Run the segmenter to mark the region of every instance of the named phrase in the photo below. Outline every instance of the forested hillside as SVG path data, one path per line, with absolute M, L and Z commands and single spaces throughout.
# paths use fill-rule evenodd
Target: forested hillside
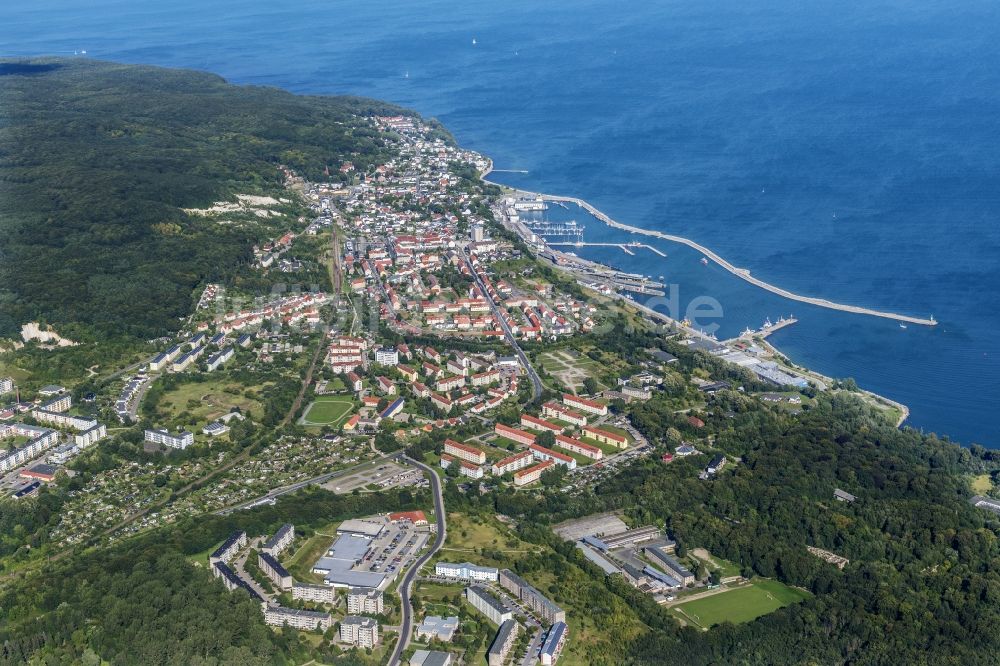
M 127 335 L 147 338 L 171 332 L 192 307 L 192 291 L 204 282 L 219 281 L 251 259 L 250 248 L 257 238 L 252 227 L 225 226 L 181 211 L 232 198 L 235 193 L 277 192 L 282 184 L 278 164 L 285 164 L 311 179 L 324 179 L 326 167 L 339 176 L 338 166 L 349 159 L 360 169 L 385 158 L 388 148 L 363 118 L 373 114 L 403 112 L 383 103 L 351 97 L 305 97 L 270 88 L 232 86 L 214 74 L 72 59 L 0 62 L 0 336 L 13 336 L 24 322 L 40 320 L 54 325 L 62 335 L 75 339 Z

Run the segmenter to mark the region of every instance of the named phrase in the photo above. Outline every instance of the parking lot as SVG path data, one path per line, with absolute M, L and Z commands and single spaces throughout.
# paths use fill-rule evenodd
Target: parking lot
M 384 489 L 402 485 L 417 483 L 424 477 L 419 471 L 394 462 L 386 462 L 377 466 L 360 470 L 324 483 L 322 487 L 338 494 L 347 494 L 355 490 L 364 491 L 370 486 L 375 486 L 379 489 Z

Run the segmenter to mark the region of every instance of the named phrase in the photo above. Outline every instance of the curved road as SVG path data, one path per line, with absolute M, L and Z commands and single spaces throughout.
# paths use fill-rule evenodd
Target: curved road
M 422 470 L 428 474 L 434 495 L 435 511 L 438 520 L 436 538 L 429 551 L 417 559 L 404 576 L 398 588 L 401 601 L 401 612 L 402 620 L 400 625 L 399 638 L 388 662 L 390 666 L 398 666 L 401 662 L 401 656 L 409 644 L 412 634 L 413 614 L 410 598 L 413 582 L 422 567 L 443 545 L 446 538 L 446 516 L 440 478 L 433 469 L 407 456 L 403 456 L 407 462 Z

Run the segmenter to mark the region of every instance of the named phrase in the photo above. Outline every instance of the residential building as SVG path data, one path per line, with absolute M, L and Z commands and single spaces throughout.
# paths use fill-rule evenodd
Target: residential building
M 417 626 L 415 633 L 416 640 L 429 640 L 436 639 L 447 642 L 451 641 L 459 626 L 459 620 L 457 616 L 450 616 L 446 618 L 439 616 L 426 616 L 419 626 Z
M 535 430 L 550 431 L 554 433 L 562 433 L 563 427 L 545 420 L 526 414 L 521 414 L 520 421 L 521 426 Z
M 478 465 L 483 465 L 486 461 L 486 454 L 482 450 L 456 441 L 449 438 L 444 442 L 444 452 L 461 460 Z
M 626 437 L 622 435 L 590 426 L 583 427 L 584 436 L 595 440 L 601 443 L 614 446 L 620 449 L 627 448 L 628 441 Z
M 566 466 L 570 470 L 576 469 L 577 465 L 576 460 L 569 456 L 535 444 L 532 444 L 529 449 L 537 460 L 549 461 Z
M 213 576 L 220 579 L 227 590 L 232 591 L 239 589 L 245 590 L 253 600 L 263 603 L 264 600 L 254 587 L 249 584 L 246 580 L 239 576 L 223 561 L 217 561 L 212 564 L 212 570 Z
M 372 618 L 353 615 L 347 615 L 340 623 L 340 642 L 352 644 L 362 648 L 374 647 L 379 641 L 379 626 L 377 621 Z
M 515 472 L 513 476 L 514 485 L 519 487 L 526 486 L 539 481 L 543 473 L 555 465 L 551 460 L 545 460 L 528 468 Z M 530 453 L 526 452 L 532 461 L 536 459 Z
M 477 585 L 471 585 L 465 589 L 465 597 L 468 602 L 495 624 L 500 625 L 504 622 L 513 618 L 513 612 L 509 609 L 498 599 L 484 587 Z
M 440 459 L 440 464 L 443 469 L 448 469 L 453 464 L 457 462 L 459 471 L 461 475 L 474 479 L 482 479 L 485 473 L 483 467 L 463 460 L 458 460 L 453 456 L 446 453 L 442 453 Z
M 98 425 L 98 421 L 92 418 L 75 416 L 57 411 L 51 411 L 39 408 L 35 408 L 31 413 L 34 418 L 41 423 L 62 428 L 67 428 L 82 431 L 90 430 Z
M 375 588 L 352 588 L 348 590 L 347 599 L 347 607 L 348 613 L 355 614 L 364 614 L 377 615 L 384 612 L 384 600 L 382 591 Z
M 534 463 L 534 457 L 530 451 L 523 451 L 493 463 L 491 471 L 493 475 L 500 476 L 509 472 L 515 472 L 531 465 Z
M 239 530 L 234 532 L 210 555 L 209 559 L 210 563 L 220 562 L 227 562 L 247 544 L 247 536 L 245 531 Z
M 361 391 L 363 387 L 363 383 L 361 377 L 352 371 L 348 373 L 347 372 L 348 386 L 352 391 L 357 392 Z
M 264 611 L 264 619 L 266 624 L 273 626 L 288 626 L 307 631 L 319 629 L 324 632 L 332 626 L 333 620 L 329 613 L 295 609 L 273 605 L 268 605 Z
M 497 582 L 499 574 L 498 569 L 493 567 L 479 566 L 468 562 L 456 564 L 455 563 L 439 562 L 435 564 L 435 575 L 442 577 L 466 580 Z
M 295 535 L 294 525 L 285 522 L 263 545 L 260 551 L 275 557 L 279 557 L 282 552 L 293 542 Z
M 105 425 L 99 423 L 94 426 L 75 435 L 74 436 L 74 444 L 81 449 L 87 448 L 107 436 L 107 429 Z
M 380 365 L 391 366 L 396 366 L 399 362 L 399 353 L 395 348 L 389 347 L 375 349 L 375 362 Z
M 13 392 L 15 385 L 13 379 L 10 377 L 4 377 L 0 379 L 0 395 Z
M 606 416 L 609 412 L 606 404 L 572 395 L 573 394 L 563 394 L 562 399 L 563 403 L 572 409 L 578 410 L 586 413 L 601 416 Z
M 311 601 L 319 603 L 332 604 L 336 603 L 336 595 L 335 590 L 332 586 L 324 585 L 317 585 L 299 582 L 293 582 L 292 587 L 292 599 Z
M 39 405 L 39 409 L 49 412 L 54 413 L 64 412 L 70 409 L 72 405 L 72 398 L 70 394 L 63 394 L 44 402 Z
M 500 625 L 499 629 L 487 653 L 488 666 L 503 666 L 507 660 L 508 656 L 516 641 L 520 626 L 514 619 L 509 619 Z
M 565 644 L 568 634 L 568 628 L 565 622 L 560 621 L 553 624 L 550 628 L 543 643 L 539 653 L 539 660 L 542 666 L 551 666 L 555 664 Z
M 59 442 L 60 436 L 57 431 L 42 427 L 19 424 L 0 425 L 0 436 L 19 436 L 28 437 L 29 441 L 18 448 L 6 449 L 0 449 L 0 472 L 6 472 L 30 460 Z
M 210 356 L 206 362 L 207 370 L 211 372 L 222 366 L 225 363 L 232 358 L 235 352 L 233 347 L 228 347 Z
M 144 433 L 145 441 L 163 445 L 171 448 L 180 449 L 184 449 L 193 444 L 193 434 L 186 431 L 182 431 L 175 435 L 164 429 L 147 429 Z
M 603 451 L 599 448 L 585 443 L 581 441 L 558 433 L 555 437 L 557 445 L 564 449 L 595 460 L 601 460 L 603 457 Z
M 550 401 L 542 405 L 542 415 L 551 418 L 555 418 L 580 427 L 587 425 L 587 416 L 579 412 L 572 410 L 565 406 L 555 402 Z
M 535 588 L 529 584 L 522 578 L 508 569 L 502 569 L 499 574 L 499 582 L 501 586 L 523 602 L 529 609 L 539 614 L 548 623 L 565 622 L 566 617 L 564 611 Z
M 494 430 L 495 434 L 520 444 L 527 445 L 534 444 L 536 437 L 535 435 L 519 429 L 510 427 L 500 423 L 496 423 Z
M 263 573 L 281 590 L 289 590 L 292 586 L 293 581 L 290 574 L 271 554 L 264 552 L 258 552 L 258 565 Z
M 494 369 L 471 375 L 473 376 L 469 378 L 471 386 L 475 387 L 486 386 L 500 381 L 501 376 L 499 370 Z

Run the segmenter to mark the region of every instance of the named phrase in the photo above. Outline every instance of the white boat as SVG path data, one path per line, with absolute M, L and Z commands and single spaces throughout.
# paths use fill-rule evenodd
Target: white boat
M 902 329 L 907 329 L 907 325 L 902 322 L 899 322 L 899 327 Z

